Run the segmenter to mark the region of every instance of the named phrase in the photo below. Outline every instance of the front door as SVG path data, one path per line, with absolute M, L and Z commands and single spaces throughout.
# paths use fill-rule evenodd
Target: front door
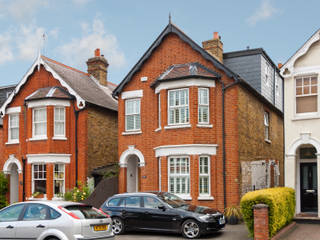
M 137 191 L 138 166 L 138 161 L 137 157 L 133 156 L 132 156 L 128 159 L 127 168 L 127 192 L 137 192 L 138 190 Z
M 11 204 L 19 201 L 19 180 L 18 169 L 16 164 L 12 164 L 12 165 L 10 173 L 10 202 Z
M 317 184 L 318 186 L 317 179 L 317 164 L 315 163 L 301 163 L 300 168 L 300 172 L 301 182 L 300 187 L 301 185 L 301 211 L 304 212 L 317 212 L 318 210 L 317 197 L 318 199 Z

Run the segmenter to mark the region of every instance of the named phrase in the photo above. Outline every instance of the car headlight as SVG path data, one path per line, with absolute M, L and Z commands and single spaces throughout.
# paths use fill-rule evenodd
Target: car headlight
M 211 220 L 212 218 L 212 216 L 207 214 L 199 217 L 202 221 L 207 222 Z

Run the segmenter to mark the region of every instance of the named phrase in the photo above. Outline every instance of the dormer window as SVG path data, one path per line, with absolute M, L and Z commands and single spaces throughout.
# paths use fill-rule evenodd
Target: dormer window
M 303 77 L 298 77 L 295 79 L 296 85 L 296 112 L 297 114 L 304 113 L 308 113 L 317 112 L 318 110 L 317 101 L 317 76 L 307 76 Z
M 47 115 L 46 108 L 45 107 L 41 108 L 34 108 L 33 111 L 33 138 L 39 138 L 39 139 L 48 137 L 47 136 Z
M 168 93 L 168 118 L 169 125 L 171 125 L 184 124 L 189 123 L 189 90 L 187 89 L 179 89 L 175 90 L 169 90 Z

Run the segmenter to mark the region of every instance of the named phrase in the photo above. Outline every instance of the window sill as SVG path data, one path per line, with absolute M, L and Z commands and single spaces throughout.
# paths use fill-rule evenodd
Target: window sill
M 202 128 L 211 128 L 214 126 L 211 124 L 203 124 L 199 123 L 198 122 L 197 127 Z
M 46 195 L 45 197 L 41 198 L 31 197 L 25 199 L 32 201 L 46 200 L 47 200 L 47 199 Z
M 269 144 L 271 144 L 271 140 L 267 139 L 265 139 L 265 142 Z
M 213 196 L 205 195 L 204 196 L 200 196 L 199 195 L 198 200 L 214 200 L 214 197 Z
M 186 195 L 174 194 L 176 195 L 184 200 L 192 200 L 192 199 L 191 195 Z
M 59 137 L 61 136 L 55 136 L 51 138 L 54 140 L 67 140 L 67 138 L 65 137 L 61 137 L 63 136 Z
M 15 141 L 9 141 L 4 144 L 6 145 L 19 144 L 19 140 Z
M 64 199 L 61 197 L 54 197 L 53 196 L 52 201 L 62 201 Z
M 153 131 L 157 132 L 161 130 L 161 127 L 158 128 Z
M 34 137 L 32 138 L 27 139 L 30 141 L 35 141 L 48 140 L 48 138 L 46 137 Z
M 168 125 L 163 128 L 165 129 L 172 129 L 187 128 L 191 128 L 191 124 L 183 124 L 179 125 Z
M 313 114 L 309 114 L 295 115 L 292 119 L 292 121 L 306 120 L 319 119 L 320 119 L 320 115 L 317 113 Z
M 128 131 L 126 132 L 122 132 L 122 135 L 133 135 L 142 134 L 142 131 L 130 131 L 132 132 Z

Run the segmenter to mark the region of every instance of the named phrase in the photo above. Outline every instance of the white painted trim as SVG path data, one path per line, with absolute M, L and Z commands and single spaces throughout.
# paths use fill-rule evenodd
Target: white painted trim
M 157 132 L 161 130 L 163 128 L 160 127 L 156 129 L 153 131 Z
M 311 137 L 311 133 L 300 133 L 300 138 L 297 139 L 292 142 L 289 146 L 290 146 L 288 152 L 285 154 L 289 156 L 290 154 L 291 156 L 295 155 L 296 150 L 300 145 L 307 144 L 313 145 L 316 149 L 318 154 L 319 152 L 320 154 L 320 142 L 318 139 Z
M 21 112 L 21 107 L 19 106 L 17 107 L 11 107 L 6 109 L 6 114 L 19 113 Z
M 132 91 L 126 91 L 122 92 L 121 97 L 123 99 L 135 98 L 139 98 L 143 97 L 143 90 L 134 90 Z
M 134 145 L 129 145 L 127 150 L 126 150 L 121 154 L 119 162 L 120 167 L 127 167 L 127 162 L 130 155 L 136 155 L 139 159 L 139 166 L 141 167 L 145 166 L 145 162 L 143 154 L 137 149 L 136 149 Z
M 170 89 L 183 88 L 192 86 L 207 87 L 215 87 L 215 80 L 198 79 L 194 79 L 190 78 L 192 79 L 186 79 L 182 81 L 180 80 L 174 80 L 162 82 L 161 81 L 155 89 L 155 92 L 156 94 L 160 92 L 161 90 L 166 89 Z
M 142 134 L 142 133 L 141 129 L 140 131 L 130 131 L 122 132 L 122 135 L 135 135 Z
M 198 117 L 198 122 L 197 126 L 200 125 L 209 125 L 210 121 L 210 90 L 209 88 L 199 87 L 198 90 L 198 115 L 197 113 Z M 209 107 L 208 108 L 208 122 L 200 122 L 199 119 L 199 110 L 201 106 L 205 106 Z M 203 89 L 207 91 L 208 97 L 208 103 L 207 105 L 201 104 L 203 105 L 200 105 L 200 90 Z
M 4 174 L 10 174 L 11 171 L 9 167 L 12 165 L 10 164 L 16 164 L 18 169 L 17 169 L 19 174 L 23 173 L 22 172 L 22 166 L 20 162 L 17 158 L 16 159 L 14 154 L 10 154 L 12 155 L 9 155 L 9 157 L 6 161 L 3 167 L 3 170 Z
M 51 139 L 62 140 L 66 140 L 66 111 L 65 107 L 61 106 L 55 106 L 54 109 L 53 123 L 54 133 L 54 137 Z M 63 109 L 64 118 L 63 121 L 64 125 L 63 134 L 61 135 L 56 134 L 56 127 L 55 123 L 56 123 L 55 117 L 57 109 L 58 109 L 61 108 Z
M 216 155 L 216 151 L 218 146 L 217 144 L 186 144 L 184 145 L 167 145 L 159 146 L 154 148 L 156 157 L 165 156 L 186 155 Z
M 170 125 L 164 126 L 164 129 L 172 129 L 187 128 L 191 128 L 191 124 L 179 124 L 175 125 Z
M 167 96 L 167 120 L 168 126 L 172 126 L 183 125 L 190 124 L 190 101 L 189 88 L 181 88 L 179 89 L 173 89 L 168 91 Z M 174 92 L 183 91 L 186 90 L 187 90 L 187 98 L 188 104 L 180 105 L 179 104 L 179 108 L 182 107 L 187 107 L 188 109 L 188 122 L 180 123 L 170 123 L 170 109 L 174 109 L 178 107 L 176 106 L 170 106 L 170 92 Z M 167 126 L 163 127 L 166 129 Z
M 199 195 L 198 199 L 201 198 L 209 199 L 207 198 L 211 196 L 211 185 L 212 187 L 211 180 L 211 156 L 209 155 L 201 155 L 199 156 L 198 157 L 198 180 L 199 186 L 198 191 L 199 189 Z M 208 176 L 208 187 L 209 193 L 203 194 L 200 193 L 200 177 L 203 176 Z M 208 159 L 208 174 L 200 174 L 200 158 L 202 157 L 207 157 Z
M 40 107 L 47 106 L 62 106 L 66 107 L 70 106 L 70 101 L 66 100 L 50 99 L 43 99 L 41 100 L 27 101 L 27 104 L 28 108 Z
M 6 145 L 15 144 L 19 144 L 19 139 L 14 139 L 16 140 L 7 140 L 9 141 L 5 143 Z
M 287 77 L 291 75 L 294 68 L 294 64 L 296 60 L 305 54 L 306 54 L 309 49 L 313 43 L 320 40 L 320 30 L 317 30 L 304 44 L 292 57 L 290 57 L 288 61 L 281 67 L 280 71 L 282 76 L 284 76 L 283 74 L 286 68 L 287 69 L 289 70 L 291 74 L 289 75 L 285 75 L 285 77 Z
M 202 128 L 211 128 L 214 126 L 211 124 L 197 124 L 197 127 Z
M 204 195 L 200 195 L 198 198 L 198 200 L 214 200 L 214 197 L 210 195 L 205 195 L 207 196 Z
M 67 89 L 71 95 L 75 96 L 77 101 L 77 107 L 82 110 L 85 106 L 85 100 L 78 95 L 58 74 L 43 60 L 40 54 L 39 54 L 37 58 L 31 67 L 18 84 L 12 94 L 9 96 L 0 109 L 0 115 L 3 117 L 6 113 L 5 111 L 7 107 L 12 101 L 15 95 L 19 93 L 21 87 L 25 84 L 29 77 L 33 73 L 35 68 L 37 67 L 39 72 L 40 68 L 40 65 L 43 65 L 45 69 L 51 73 L 55 79 L 57 79 L 63 87 L 67 88 Z
M 175 194 L 176 195 L 184 200 L 192 200 L 192 199 L 191 195 L 187 195 Z
M 145 76 L 140 78 L 141 82 L 146 82 L 148 79 L 149 78 Z
M 66 163 L 70 163 L 71 154 L 27 154 L 27 162 L 28 164 L 37 163 Z
M 44 137 L 33 137 L 28 139 L 28 141 L 35 141 L 48 140 L 47 136 L 42 136 Z
M 67 138 L 62 136 L 53 136 L 52 139 L 55 140 L 67 140 Z

